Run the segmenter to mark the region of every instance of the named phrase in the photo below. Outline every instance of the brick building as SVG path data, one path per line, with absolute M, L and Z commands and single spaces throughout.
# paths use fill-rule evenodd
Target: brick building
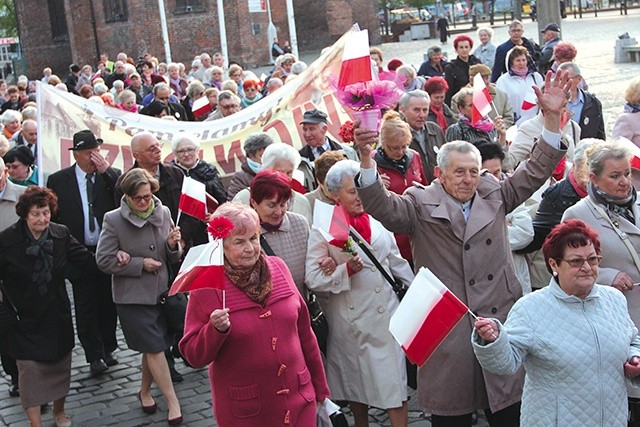
M 107 52 L 113 60 L 118 52 L 124 51 L 134 58 L 147 51 L 164 61 L 165 55 L 158 2 L 153 0 L 14 0 L 20 39 L 28 77 L 33 78 L 40 77 L 42 69 L 48 66 L 64 80 L 70 63 L 96 65 L 100 52 Z M 376 0 L 294 0 L 294 7 L 299 51 L 315 50 L 331 44 L 356 21 L 363 28 L 371 28 L 370 37 L 372 45 L 380 42 L 379 26 L 376 14 Z M 189 64 L 194 56 L 202 52 L 213 53 L 220 50 L 217 0 L 164 0 L 165 10 L 172 60 Z M 251 6 L 265 4 L 266 0 L 223 0 L 229 59 L 239 62 L 248 68 L 267 64 L 269 60 L 268 29 L 268 12 L 249 12 Z M 289 39 L 286 0 L 270 0 L 272 19 L 281 41 Z

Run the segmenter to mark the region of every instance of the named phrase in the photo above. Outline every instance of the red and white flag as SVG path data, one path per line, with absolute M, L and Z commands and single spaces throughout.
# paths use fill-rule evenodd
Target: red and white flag
M 630 161 L 630 166 L 634 169 L 640 170 L 640 148 L 627 138 L 623 137 L 619 137 L 616 143 L 626 146 L 632 154 Z
M 462 302 L 429 270 L 423 267 L 419 271 L 402 301 L 391 318 L 389 329 L 391 333 L 403 349 L 411 362 L 420 366 L 424 364 L 459 321 L 468 311 L 468 307 Z
M 204 221 L 206 217 L 207 209 L 207 202 L 205 184 L 188 177 L 184 177 L 181 195 L 179 203 L 178 209 L 186 214 Z
M 537 98 L 534 91 L 530 88 L 525 94 L 521 108 L 523 110 L 529 110 L 537 106 Z
M 327 241 L 337 240 L 346 242 L 348 240 L 349 230 L 349 222 L 346 213 L 342 207 L 328 204 L 319 200 L 317 200 L 314 205 L 313 220 L 313 226 L 318 229 Z
M 474 125 L 481 120 L 491 112 L 491 105 L 492 99 L 488 89 L 480 73 L 477 73 L 474 77 L 473 85 L 472 110 L 472 124 Z
M 341 67 L 338 84 L 338 87 L 342 89 L 346 86 L 354 83 L 372 81 L 372 73 L 371 60 L 369 50 L 369 40 L 367 30 L 353 31 L 349 36 L 349 40 L 346 43 L 344 48 Z
M 169 296 L 180 292 L 184 292 L 206 288 L 224 290 L 224 272 L 222 239 L 217 239 L 209 243 L 192 247 L 187 253 L 179 272 L 170 289 Z
M 192 111 L 195 117 L 195 118 L 199 118 L 211 112 L 213 108 L 209 101 L 208 97 L 202 95 L 202 97 L 194 101 L 192 107 Z

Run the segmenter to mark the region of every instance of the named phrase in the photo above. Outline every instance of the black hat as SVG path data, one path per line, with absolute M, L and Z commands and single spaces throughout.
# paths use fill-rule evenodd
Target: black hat
M 554 23 L 549 23 L 542 31 L 541 29 L 541 33 L 544 33 L 548 31 L 560 32 L 560 29 L 558 25 Z
M 74 64 L 70 65 L 70 71 L 75 73 L 80 71 L 81 70 L 79 66 L 77 64 Z
M 74 134 L 73 139 L 73 147 L 68 149 L 75 151 L 94 148 L 97 147 L 103 143 L 103 139 L 96 139 L 93 133 L 89 130 L 83 130 Z
M 301 124 L 306 123 L 314 124 L 323 123 L 327 124 L 327 115 L 323 112 L 316 109 L 311 109 L 313 110 L 306 111 L 303 116 L 303 120 L 300 122 Z

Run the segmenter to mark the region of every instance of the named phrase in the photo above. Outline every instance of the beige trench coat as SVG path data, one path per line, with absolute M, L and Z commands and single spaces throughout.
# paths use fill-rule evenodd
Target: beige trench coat
M 410 235 L 416 270 L 423 266 L 428 268 L 477 315 L 496 318 L 503 322 L 516 300 L 522 295 L 522 289 L 515 275 L 507 231 L 506 215 L 527 199 L 550 175 L 565 152 L 553 148 L 542 141 L 534 147 L 530 161 L 524 163 L 511 177 L 500 183 L 487 173 L 482 176 L 466 223 L 459 203 L 445 192 L 438 179 L 425 189 L 416 187 L 408 189 L 402 197 L 385 190 L 380 180 L 365 188 L 359 188 L 359 193 L 367 212 L 379 219 L 391 231 Z M 493 412 L 503 409 L 520 400 L 524 376 L 522 371 L 512 376 L 498 376 L 482 370 L 474 355 L 470 340 L 473 322 L 469 315 L 462 319 L 419 371 L 418 382 L 419 404 L 431 413 L 446 416 L 463 415 L 479 409 L 490 408 Z

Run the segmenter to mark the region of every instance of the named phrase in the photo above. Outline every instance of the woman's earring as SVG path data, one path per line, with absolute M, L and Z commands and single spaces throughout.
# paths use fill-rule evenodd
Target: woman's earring
M 553 271 L 552 275 L 553 273 L 553 276 L 558 276 L 558 272 L 557 271 Z

